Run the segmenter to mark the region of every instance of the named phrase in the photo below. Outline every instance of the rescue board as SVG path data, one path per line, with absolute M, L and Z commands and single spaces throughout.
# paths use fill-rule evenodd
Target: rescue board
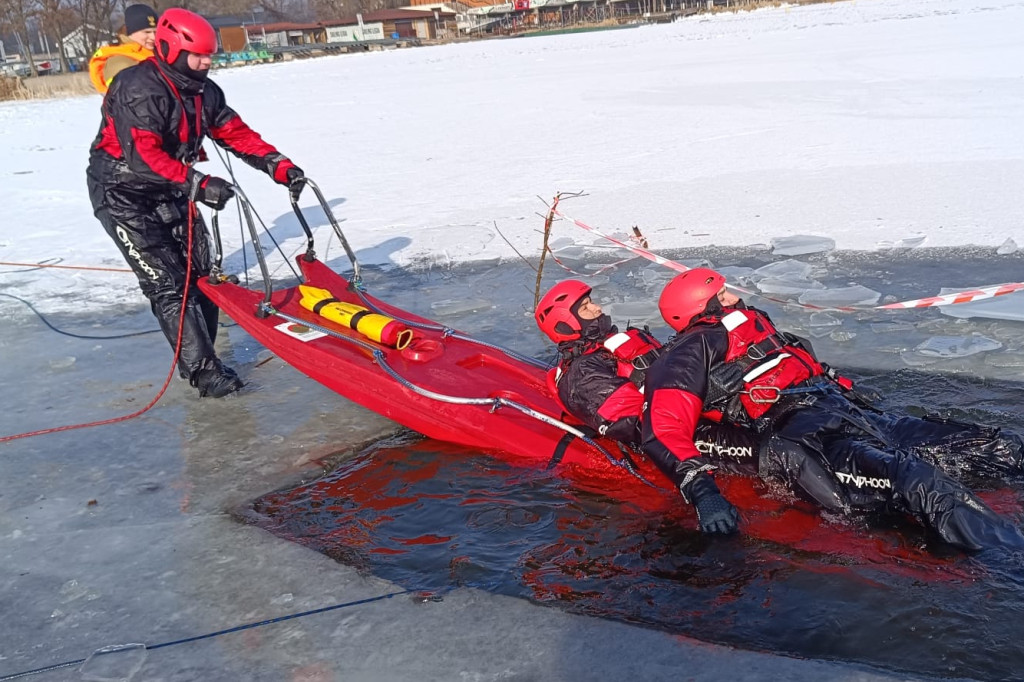
M 630 475 L 617 444 L 606 440 L 599 449 L 531 413 L 559 423 L 565 419 L 559 404 L 548 392 L 545 367 L 514 354 L 380 301 L 350 286 L 350 282 L 319 261 L 296 258 L 305 284 L 272 292 L 268 316 L 257 314 L 264 301 L 263 293 L 226 281 L 200 281 L 199 287 L 219 307 L 264 346 L 294 368 L 350 400 L 430 438 L 488 451 L 499 451 L 534 466 L 564 469 L 577 467 L 600 476 Z M 339 303 L 368 309 L 404 324 L 412 337 L 401 349 L 385 344 L 303 306 L 303 290 L 311 287 L 329 292 Z

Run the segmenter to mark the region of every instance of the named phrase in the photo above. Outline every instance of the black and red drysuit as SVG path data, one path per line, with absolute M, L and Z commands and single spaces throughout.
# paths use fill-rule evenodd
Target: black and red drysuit
M 632 443 L 638 441 L 640 417 L 643 403 L 643 373 L 648 363 L 655 357 L 660 344 L 650 334 L 635 328 L 619 333 L 617 327 L 590 323 L 583 330 L 581 338 L 559 343 L 560 360 L 555 375 L 559 399 L 568 412 L 598 433 L 619 441 Z
M 558 398 L 565 410 L 597 433 L 627 444 L 638 445 L 641 437 L 640 421 L 643 411 L 644 395 L 643 390 L 646 370 L 659 354 L 660 344 L 648 331 L 632 328 L 620 333 L 614 325 L 596 323 L 585 326 L 581 338 L 559 343 L 560 360 L 554 374 Z M 756 473 L 760 440 L 750 429 L 701 420 L 696 429 L 695 442 L 701 452 L 718 466 L 733 472 L 747 474 Z
M 192 167 L 200 156 L 204 136 L 285 185 L 292 163 L 245 124 L 226 103 L 222 89 L 210 80 L 194 78 L 153 57 L 117 75 L 103 101 L 101 127 L 90 149 L 87 182 L 95 214 L 137 276 L 141 288 L 172 347 L 176 344 L 187 266 L 190 196 L 206 178 Z M 194 284 L 211 270 L 211 245 L 201 214 L 195 210 L 191 219 L 192 245 L 192 275 L 182 332 L 179 370 L 195 387 L 201 373 L 225 372 L 213 349 L 219 310 Z
M 645 392 L 648 404 L 643 423 L 643 449 L 682 489 L 714 468 L 694 445 L 694 430 L 701 415 L 718 414 L 724 423 L 747 424 L 762 438 L 760 475 L 779 478 L 831 510 L 894 510 L 912 514 L 945 542 L 969 551 L 998 547 L 1023 548 L 1024 538 L 1018 529 L 991 510 L 961 482 L 935 464 L 955 458 L 957 474 L 1021 473 L 1023 449 L 1020 437 L 969 424 L 885 415 L 851 398 L 850 384 L 834 381 L 828 368 L 819 363 L 806 342 L 776 330 L 766 313 L 739 305 L 703 315 L 670 341 L 648 371 Z

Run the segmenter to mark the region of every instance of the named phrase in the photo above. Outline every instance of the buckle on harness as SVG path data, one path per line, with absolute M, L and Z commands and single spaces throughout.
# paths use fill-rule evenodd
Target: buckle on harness
M 775 386 L 755 386 L 744 392 L 749 397 L 750 401 L 756 404 L 775 404 L 780 398 L 783 390 Z M 762 392 L 762 395 L 758 396 L 757 392 Z
M 757 345 L 753 344 L 748 347 L 746 353 L 749 358 L 755 361 L 759 361 L 765 359 L 767 353 Z

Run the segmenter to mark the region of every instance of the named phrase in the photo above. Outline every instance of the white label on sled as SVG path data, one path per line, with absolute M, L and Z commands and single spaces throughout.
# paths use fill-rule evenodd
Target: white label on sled
M 307 342 L 327 335 L 322 332 L 317 331 L 300 324 L 291 322 L 283 322 L 273 328 L 301 341 Z

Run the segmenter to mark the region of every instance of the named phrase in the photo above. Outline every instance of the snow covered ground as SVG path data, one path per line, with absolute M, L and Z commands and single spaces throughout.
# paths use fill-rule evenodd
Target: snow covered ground
M 872 250 L 905 240 L 931 246 L 1024 244 L 1020 199 L 1024 174 L 1024 3 L 1020 0 L 852 0 L 844 2 L 695 17 L 671 24 L 608 32 L 447 45 L 242 68 L 215 74 L 232 104 L 252 126 L 297 162 L 323 188 L 362 262 L 407 264 L 515 257 L 494 226 L 523 254 L 539 254 L 542 202 L 560 191 L 586 190 L 589 195 L 564 206 L 573 216 L 612 232 L 639 225 L 655 251 L 708 244 L 743 246 L 801 234 L 832 237 L 839 249 Z M 36 262 L 59 257 L 67 265 L 123 267 L 121 258 L 92 215 L 83 180 L 88 148 L 99 122 L 99 96 L 0 104 L 0 206 L 0 262 Z M 131 275 L 50 270 L 8 276 L 5 291 L 28 297 L 45 311 L 142 301 Z M 283 189 L 235 162 L 239 182 L 291 251 L 302 244 Z M 555 235 L 590 244 L 594 237 L 563 222 Z M 236 227 L 228 227 L 226 253 L 241 246 Z M 225 175 L 216 158 L 204 170 Z

